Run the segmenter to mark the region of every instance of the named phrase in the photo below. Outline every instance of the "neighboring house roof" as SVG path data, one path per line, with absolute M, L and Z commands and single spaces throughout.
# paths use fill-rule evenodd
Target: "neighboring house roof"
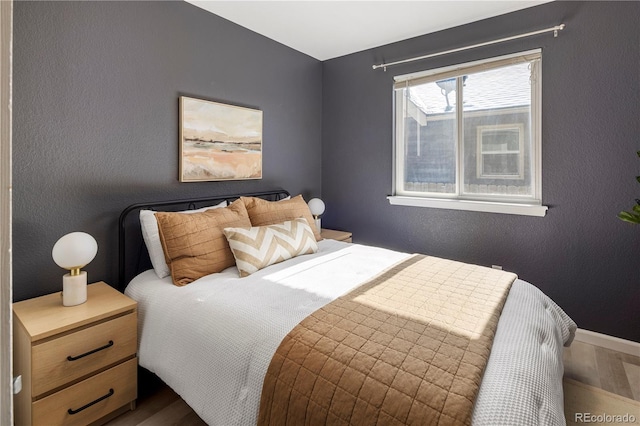
M 530 72 L 528 63 L 519 64 L 468 75 L 464 85 L 464 111 L 474 111 L 517 107 L 530 105 L 531 92 L 530 87 Z M 447 101 L 443 90 L 434 82 L 409 88 L 409 98 L 422 112 L 428 115 L 437 115 L 447 113 Z M 448 96 L 450 106 L 456 106 L 456 91 L 451 91 Z

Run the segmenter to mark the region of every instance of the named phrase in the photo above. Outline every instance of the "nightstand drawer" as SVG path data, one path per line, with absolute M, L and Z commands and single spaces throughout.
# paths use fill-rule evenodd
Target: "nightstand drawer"
M 135 354 L 137 350 L 137 321 L 135 312 L 44 342 L 33 346 L 32 353 L 32 387 L 32 395 L 36 398 L 45 393 L 71 383 L 76 380 L 91 374 Z
M 33 403 L 33 425 L 86 425 L 135 400 L 137 396 L 137 357 L 78 383 Z

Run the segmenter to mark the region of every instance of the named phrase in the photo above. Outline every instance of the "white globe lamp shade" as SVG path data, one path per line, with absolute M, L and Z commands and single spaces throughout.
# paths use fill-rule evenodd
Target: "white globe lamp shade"
M 55 244 L 52 250 L 52 256 L 55 263 L 62 268 L 72 270 L 82 268 L 93 260 L 97 253 L 97 241 L 90 235 L 83 232 L 72 232 L 60 238 Z
M 323 214 L 325 210 L 325 203 L 319 198 L 312 198 L 308 203 L 309 208 L 312 215 L 317 218 L 319 216 Z
M 62 268 L 70 270 L 70 273 L 63 275 L 63 306 L 74 306 L 84 303 L 87 299 L 87 273 L 79 270 L 94 259 L 98 249 L 96 240 L 89 234 L 82 232 L 73 232 L 62 237 L 56 242 L 52 250 L 52 256 L 55 263 Z

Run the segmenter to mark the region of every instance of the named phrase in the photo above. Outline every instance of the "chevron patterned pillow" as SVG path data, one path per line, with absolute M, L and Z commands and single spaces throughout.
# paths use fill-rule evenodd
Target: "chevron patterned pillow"
M 301 255 L 315 253 L 318 249 L 315 236 L 306 219 L 300 218 L 291 221 L 265 226 L 247 227 L 225 228 L 224 232 L 232 252 L 236 260 L 236 264 L 241 277 L 245 277 L 267 266 Z

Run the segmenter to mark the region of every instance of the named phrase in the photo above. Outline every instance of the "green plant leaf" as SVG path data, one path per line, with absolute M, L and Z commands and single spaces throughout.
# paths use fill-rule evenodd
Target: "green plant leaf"
M 618 214 L 619 218 L 624 221 L 636 224 L 640 224 L 640 199 L 636 199 L 636 204 L 632 208 L 632 212 L 623 211 Z M 636 180 L 640 183 L 640 176 L 636 176 Z M 640 157 L 640 149 L 637 153 L 638 157 Z
M 635 224 L 640 224 L 640 215 L 637 215 L 629 212 L 623 211 L 618 214 L 618 216 L 621 220 Z

